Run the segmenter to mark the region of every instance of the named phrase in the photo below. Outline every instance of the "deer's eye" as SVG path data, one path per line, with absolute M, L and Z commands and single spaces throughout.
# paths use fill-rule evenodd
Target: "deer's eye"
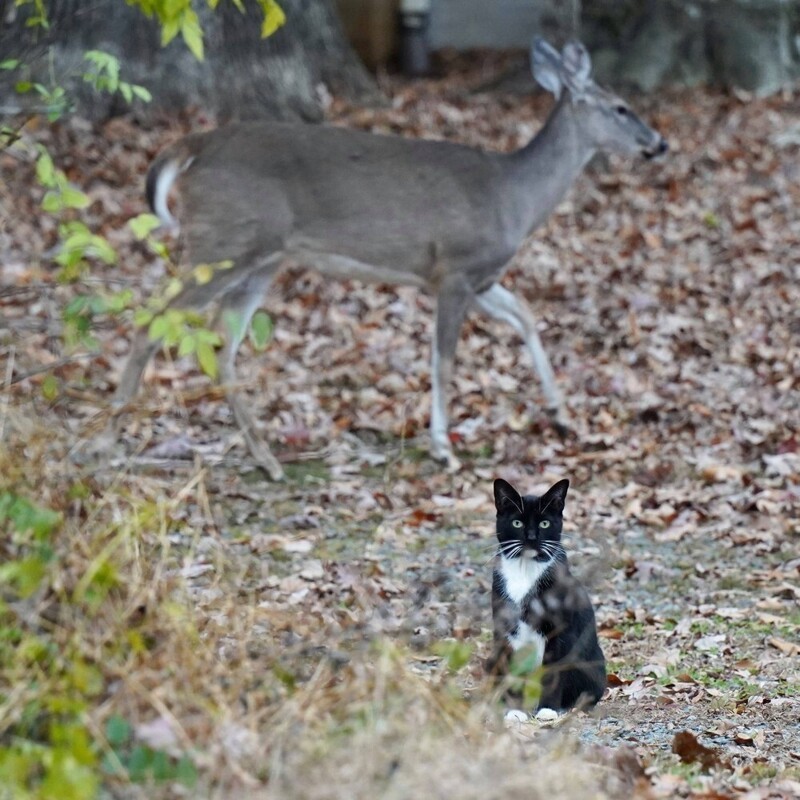
M 523 523 L 520 519 L 516 519 L 512 521 L 512 527 L 517 528 L 521 528 L 523 527 Z
M 628 113 L 628 109 L 626 106 L 622 105 L 617 105 L 615 108 L 615 112 L 620 116 L 626 116 Z
M 547 520 L 543 520 L 539 522 L 539 527 L 545 529 L 549 527 L 551 522 Z

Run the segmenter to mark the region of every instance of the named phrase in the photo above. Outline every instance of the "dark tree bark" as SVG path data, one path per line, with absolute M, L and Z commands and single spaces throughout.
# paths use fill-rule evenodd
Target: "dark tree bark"
M 205 33 L 205 60 L 199 63 L 178 37 L 166 47 L 160 47 L 160 27 L 121 0 L 47 0 L 51 26 L 49 32 L 25 26 L 28 10 L 15 8 L 13 0 L 0 0 L 0 59 L 19 57 L 31 68 L 33 78 L 47 85 L 53 76 L 78 98 L 79 110 L 95 118 L 118 112 L 120 101 L 93 92 L 81 79 L 87 67 L 82 56 L 87 49 L 106 50 L 121 59 L 124 80 L 145 85 L 154 95 L 153 109 L 179 109 L 189 106 L 201 106 L 221 119 L 266 117 L 318 120 L 322 117 L 322 95 L 326 89 L 365 102 L 379 100 L 377 87 L 347 42 L 330 0 L 280 0 L 288 22 L 268 39 L 260 38 L 260 13 L 253 0 L 245 0 L 246 14 L 240 14 L 229 0 L 221 2 L 215 13 L 201 0 L 195 4 Z M 24 101 L 14 92 L 11 74 L 0 87 L 0 102 L 7 110 Z

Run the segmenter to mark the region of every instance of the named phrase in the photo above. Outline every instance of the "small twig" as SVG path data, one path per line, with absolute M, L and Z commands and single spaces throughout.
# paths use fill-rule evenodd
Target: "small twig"
M 2 400 L 2 411 L 0 411 L 0 442 L 4 437 L 5 422 L 7 417 L 9 401 L 9 390 L 13 373 L 15 354 L 15 348 L 11 346 L 6 369 L 5 384 L 5 389 Z
M 8 377 L 6 384 L 6 393 L 10 386 L 21 382 L 25 380 L 43 373 L 49 372 L 76 361 L 87 358 L 93 358 L 101 355 L 101 350 L 65 357 L 48 365 L 37 368 L 14 378 Z

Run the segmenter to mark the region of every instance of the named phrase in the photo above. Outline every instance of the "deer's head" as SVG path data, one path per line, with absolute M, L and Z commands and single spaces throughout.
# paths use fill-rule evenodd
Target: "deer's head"
M 538 83 L 558 99 L 566 92 L 565 102 L 570 103 L 572 112 L 578 120 L 582 131 L 597 150 L 626 154 L 641 153 L 648 158 L 664 153 L 669 148 L 665 139 L 633 112 L 624 100 L 602 88 L 593 81 L 591 59 L 585 47 L 578 41 L 569 41 L 560 53 L 543 39 L 535 39 L 531 49 L 531 62 L 533 74 Z

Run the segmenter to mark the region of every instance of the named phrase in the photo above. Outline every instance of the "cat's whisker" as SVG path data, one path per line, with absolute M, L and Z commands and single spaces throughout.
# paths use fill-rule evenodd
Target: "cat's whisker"
M 506 545 L 505 547 L 501 547 L 498 551 L 498 554 L 507 558 L 515 558 L 522 552 L 523 548 L 522 544 L 516 543 L 511 543 L 511 546 Z

